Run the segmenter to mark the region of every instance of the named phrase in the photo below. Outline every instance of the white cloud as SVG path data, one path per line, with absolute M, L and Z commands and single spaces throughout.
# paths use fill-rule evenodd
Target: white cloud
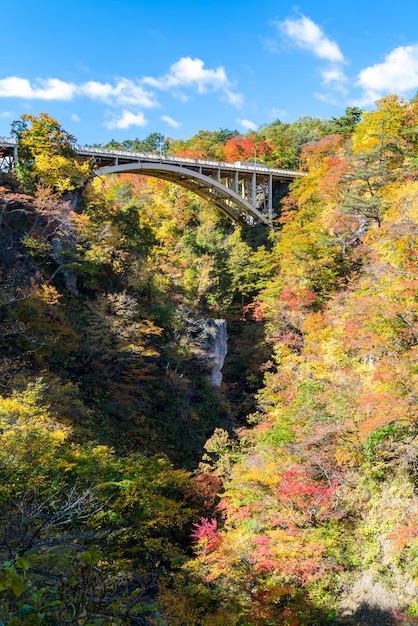
M 418 88 L 418 44 L 402 46 L 395 49 L 385 57 L 384 62 L 363 69 L 358 75 L 358 79 L 356 85 L 362 88 L 364 92 L 363 96 L 360 100 L 362 105 L 370 104 L 385 94 L 392 93 L 402 94 L 410 90 Z
M 76 122 L 79 122 L 80 121 L 80 117 L 76 114 L 74 114 L 76 113 L 72 114 L 71 119 Z
M 274 108 L 270 110 L 269 116 L 275 120 L 282 118 L 287 118 L 289 114 L 286 110 L 278 108 Z
M 169 116 L 165 115 L 163 115 L 162 117 L 161 115 L 161 120 L 165 122 L 170 126 L 174 128 L 178 128 L 181 127 L 182 123 L 175 120 Z
M 44 80 L 38 79 L 33 86 L 28 79 L 12 76 L 0 80 L 0 97 L 12 97 L 28 99 L 55 100 L 72 100 L 77 88 L 76 85 L 55 78 L 51 78 Z
M 93 99 L 98 99 L 113 105 L 126 105 L 141 106 L 149 108 L 155 107 L 159 105 L 152 92 L 146 90 L 140 85 L 131 80 L 124 78 L 120 78 L 114 86 L 108 83 L 102 83 L 90 81 L 81 85 L 78 89 L 80 94 L 85 95 Z
M 335 94 L 331 93 L 325 93 L 315 92 L 314 95 L 317 99 L 327 104 L 335 105 L 339 103 L 338 102 L 335 96 Z
M 225 89 L 223 99 L 230 104 L 238 108 L 241 108 L 244 104 L 244 98 L 243 94 L 234 92 L 228 89 Z
M 228 86 L 228 80 L 224 68 L 221 66 L 216 69 L 205 69 L 203 61 L 197 58 L 184 57 L 170 66 L 170 71 L 161 78 L 143 77 L 143 83 L 159 89 L 166 90 L 176 87 L 187 86 L 196 86 L 199 92 L 204 94 L 209 88 L 216 89 Z
M 144 85 L 164 90 L 170 90 L 173 96 L 183 102 L 187 102 L 188 98 L 181 88 L 194 87 L 200 93 L 205 93 L 209 91 L 221 91 L 223 99 L 234 106 L 241 107 L 245 101 L 242 94 L 232 91 L 223 66 L 213 69 L 205 69 L 203 60 L 184 57 L 170 67 L 170 72 L 161 78 L 146 77 L 135 81 L 127 78 L 119 78 L 113 84 L 109 82 L 88 81 L 77 85 L 54 78 L 44 80 L 36 79 L 32 84 L 28 79 L 14 76 L 0 79 L 0 97 L 11 97 L 29 100 L 35 99 L 50 100 L 70 100 L 81 96 L 100 101 L 115 107 L 139 107 L 152 108 L 160 106 L 155 93 Z
M 4 118 L 5 119 L 10 118 L 14 115 L 10 112 L 8 111 L 3 111 L 1 112 L 0 113 L 0 118 Z
M 257 129 L 257 125 L 253 122 L 247 119 L 236 119 L 237 123 L 246 130 L 248 131 L 249 130 L 255 131 Z
M 347 93 L 347 87 L 349 79 L 341 68 L 342 64 L 346 63 L 344 56 L 336 42 L 327 37 L 321 28 L 309 18 L 301 14 L 299 17 L 283 19 L 285 20 L 275 23 L 279 30 L 283 33 L 298 47 L 309 51 L 314 55 L 319 58 L 327 61 L 327 65 L 319 70 L 321 77 L 321 83 L 334 93 L 314 93 L 316 98 L 328 103 L 337 103 L 336 91 L 345 96 Z
M 321 72 L 323 81 L 323 84 L 330 84 L 334 83 L 340 85 L 348 82 L 348 79 L 344 72 L 338 67 L 334 66 L 324 70 Z
M 88 81 L 80 86 L 79 92 L 93 99 L 105 101 L 108 102 L 114 93 L 115 88 L 108 83 L 101 83 L 94 81 Z
M 171 92 L 171 95 L 178 100 L 183 103 L 185 103 L 189 101 L 189 97 L 183 92 L 178 90 L 175 90 Z
M 347 88 L 347 84 L 349 80 L 341 68 L 336 65 L 333 65 L 321 71 L 322 80 L 322 84 L 326 86 L 335 91 L 337 91 L 344 95 L 346 95 L 348 91 Z M 325 101 L 331 102 L 331 101 L 323 98 L 319 98 Z M 314 95 L 318 98 L 318 93 Z M 333 98 L 332 102 L 334 103 L 336 102 Z
M 311 51 L 315 56 L 332 62 L 336 62 L 340 63 L 344 62 L 344 57 L 337 43 L 326 37 L 321 28 L 310 19 L 301 14 L 301 18 L 289 18 L 277 23 L 278 28 L 287 35 L 298 47 Z
M 52 100 L 71 100 L 73 97 L 76 90 L 76 85 L 54 78 L 43 80 L 39 80 L 39 86 L 35 89 L 33 97 L 37 99 Z
M 244 103 L 244 96 L 240 93 L 231 90 L 231 84 L 227 77 L 225 70 L 222 66 L 212 69 L 205 68 L 204 63 L 201 59 L 188 57 L 183 57 L 178 61 L 171 65 L 169 72 L 160 78 L 146 77 L 142 78 L 142 83 L 154 88 L 162 90 L 170 90 L 171 94 L 185 103 L 188 99 L 187 95 L 181 90 L 188 87 L 197 89 L 198 93 L 202 94 L 212 91 L 220 91 L 222 95 L 222 99 L 234 106 L 238 108 L 242 107 Z
M 142 112 L 135 114 L 130 111 L 124 110 L 119 117 L 115 117 L 104 124 L 108 129 L 126 129 L 132 126 L 136 126 L 143 127 L 148 124 L 148 120 L 146 120 Z
M 128 105 L 151 107 L 159 106 L 153 94 L 131 80 L 124 78 L 118 79 L 115 85 L 91 81 L 77 85 L 54 78 L 44 80 L 38 79 L 32 85 L 28 79 L 12 76 L 0 80 L 0 97 L 11 97 L 27 99 L 56 100 L 70 100 L 77 96 L 86 96 L 92 99 L 99 100 L 115 106 Z
M 234 91 L 223 67 L 206 68 L 204 62 L 198 58 L 182 57 L 170 67 L 169 72 L 160 78 L 140 77 L 134 80 L 122 77 L 109 82 L 101 82 L 92 80 L 76 84 L 53 78 L 31 80 L 16 76 L 11 76 L 0 79 L 0 98 L 17 98 L 27 100 L 73 100 L 77 98 L 86 98 L 104 103 L 119 110 L 118 115 L 105 123 L 110 128 L 127 128 L 132 125 L 144 126 L 147 122 L 142 112 L 138 113 L 138 109 L 159 107 L 160 103 L 156 94 L 157 89 L 170 91 L 170 95 L 184 102 L 188 100 L 187 90 L 194 89 L 199 93 L 218 92 L 219 97 L 235 107 L 241 107 L 245 101 L 243 95 Z M 180 123 L 166 115 L 163 120 L 174 128 L 179 127 Z

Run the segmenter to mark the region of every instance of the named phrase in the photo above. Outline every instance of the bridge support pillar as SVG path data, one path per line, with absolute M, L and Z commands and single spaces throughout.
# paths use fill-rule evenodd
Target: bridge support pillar
M 256 174 L 255 171 L 252 175 L 252 180 L 251 199 L 251 203 L 254 207 L 255 206 L 256 200 Z
M 273 214 L 273 184 L 272 175 L 269 175 L 268 188 L 268 218 L 270 225 L 272 224 Z

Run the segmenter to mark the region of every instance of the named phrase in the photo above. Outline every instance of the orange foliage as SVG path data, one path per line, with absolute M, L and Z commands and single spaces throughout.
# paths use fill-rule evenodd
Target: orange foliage
M 236 136 L 227 141 L 224 148 L 224 152 L 225 160 L 229 162 L 254 160 L 254 152 L 256 149 L 256 145 L 250 138 L 246 137 Z
M 245 321 L 248 319 L 252 319 L 257 322 L 263 321 L 264 315 L 264 303 L 258 301 L 254 301 L 249 304 L 243 307 L 243 314 L 241 320 Z
M 342 180 L 344 176 L 349 170 L 349 162 L 336 154 L 329 156 L 328 161 L 327 168 L 323 174 L 319 182 L 319 188 L 321 192 L 321 196 L 325 202 L 336 198 L 339 190 L 338 185 Z
M 176 152 L 176 156 L 179 157 L 195 159 L 205 159 L 206 157 L 205 153 L 203 150 L 199 150 L 188 148 Z
M 304 168 L 310 170 L 318 166 L 319 164 L 327 169 L 331 166 L 332 163 L 345 141 L 343 136 L 339 135 L 329 135 L 317 141 L 308 144 L 302 149 L 301 156 L 301 162 Z M 337 161 L 333 163 L 339 163 L 339 159 Z
M 418 523 L 410 521 L 410 523 L 400 526 L 390 535 L 390 538 L 394 540 L 393 548 L 393 552 L 397 554 L 401 553 L 418 535 Z
M 195 477 L 192 481 L 193 485 L 196 490 L 197 496 L 203 500 L 204 507 L 207 509 L 212 510 L 215 504 L 216 498 L 220 491 L 222 484 L 221 479 L 215 475 L 210 473 L 203 473 Z

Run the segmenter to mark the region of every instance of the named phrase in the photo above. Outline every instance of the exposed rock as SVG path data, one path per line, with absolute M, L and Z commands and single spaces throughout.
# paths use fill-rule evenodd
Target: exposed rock
M 60 267 L 60 272 L 64 279 L 65 285 L 68 291 L 74 295 L 79 296 L 79 291 L 77 285 L 78 281 L 78 277 L 76 273 L 68 271 L 65 264 L 68 264 L 68 253 L 67 249 L 64 253 L 62 240 L 57 237 L 52 239 L 51 243 L 53 252 L 53 257 L 55 261 Z
M 211 370 L 210 379 L 210 384 L 214 387 L 220 387 L 222 380 L 222 370 L 225 357 L 227 353 L 227 343 L 228 339 L 227 328 L 227 322 L 223 319 L 211 319 L 198 314 L 194 310 L 180 305 L 179 310 L 181 313 L 184 326 L 184 333 L 187 338 L 194 346 L 199 359 L 208 363 Z
M 411 581 L 403 586 L 395 584 L 394 572 L 391 573 L 391 586 L 385 586 L 382 580 L 380 580 L 372 570 L 366 570 L 361 573 L 360 577 L 353 581 L 350 589 L 343 593 L 341 599 L 339 606 L 342 617 L 354 616 L 367 610 L 372 613 L 374 611 L 377 615 L 381 612 L 381 621 L 376 621 L 364 622 L 356 621 L 356 624 L 387 624 L 383 619 L 387 619 L 388 612 L 392 610 L 398 610 L 412 601 L 416 596 L 416 585 Z
M 204 326 L 204 331 L 207 338 L 207 355 L 212 364 L 210 384 L 215 387 L 220 387 L 222 380 L 222 370 L 225 357 L 227 354 L 227 343 L 228 339 L 227 328 L 227 324 L 225 319 L 206 319 Z

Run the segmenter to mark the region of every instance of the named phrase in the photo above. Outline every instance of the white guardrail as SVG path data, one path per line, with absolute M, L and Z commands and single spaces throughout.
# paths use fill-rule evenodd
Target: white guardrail
M 274 168 L 270 168 L 264 165 L 259 165 L 256 163 L 241 163 L 215 161 L 163 155 L 146 152 L 136 152 L 125 150 L 118 150 L 85 146 L 75 144 L 71 147 L 79 154 L 84 154 L 94 156 L 107 156 L 135 158 L 151 161 L 167 161 L 185 165 L 204 166 L 220 169 L 226 169 L 252 172 L 256 171 L 260 173 L 279 175 L 304 176 L 306 173 L 293 170 L 289 170 Z M 13 146 L 17 145 L 17 140 L 6 137 L 0 137 L 0 145 L 9 146 Z

